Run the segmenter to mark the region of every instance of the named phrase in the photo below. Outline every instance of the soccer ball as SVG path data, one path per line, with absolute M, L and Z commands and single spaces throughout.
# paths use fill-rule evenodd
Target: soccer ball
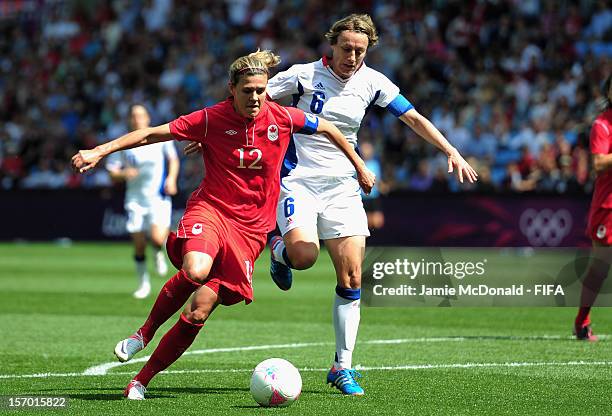
M 251 393 L 256 402 L 265 407 L 285 407 L 290 405 L 297 400 L 301 392 L 302 384 L 302 380 L 299 372 L 289 361 L 279 358 L 270 358 L 259 363 L 256 367 L 252 375 L 250 386 Z

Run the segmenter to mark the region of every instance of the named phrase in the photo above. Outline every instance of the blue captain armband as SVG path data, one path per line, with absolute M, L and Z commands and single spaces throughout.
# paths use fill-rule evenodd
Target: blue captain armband
M 314 134 L 317 130 L 318 129 L 319 121 L 318 117 L 313 115 L 309 113 L 304 113 L 305 117 L 305 123 L 303 127 L 297 132 L 299 133 L 306 134 L 311 135 L 309 134 Z
M 402 94 L 398 94 L 394 100 L 386 107 L 394 116 L 399 117 L 408 111 L 414 108 L 414 107 Z

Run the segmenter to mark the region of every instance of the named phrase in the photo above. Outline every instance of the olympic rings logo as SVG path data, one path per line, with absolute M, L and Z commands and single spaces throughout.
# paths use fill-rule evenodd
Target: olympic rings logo
M 572 225 L 572 217 L 568 210 L 562 209 L 555 211 L 548 209 L 544 209 L 540 211 L 530 208 L 522 212 L 519 222 L 521 231 L 525 235 L 532 246 L 558 246 L 565 236 L 569 235 Z

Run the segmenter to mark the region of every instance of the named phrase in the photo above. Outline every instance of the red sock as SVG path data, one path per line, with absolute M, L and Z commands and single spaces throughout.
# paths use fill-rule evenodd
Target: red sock
M 575 321 L 575 325 L 576 327 L 581 328 L 585 326 L 590 324 L 590 311 L 591 307 L 586 307 L 582 306 L 584 307 L 580 307 L 577 315 Z
M 606 261 L 594 257 L 591 262 L 587 270 L 582 283 L 582 286 L 579 310 L 575 320 L 575 325 L 578 327 L 582 327 L 590 324 L 590 310 L 595 301 L 600 290 L 608 274 L 610 267 Z
M 169 279 L 161 290 L 149 315 L 143 326 L 139 329 L 146 345 L 152 339 L 157 329 L 185 304 L 190 295 L 202 285 L 195 282 L 188 278 L 184 270 L 180 270 L 179 272 Z
M 189 347 L 193 342 L 203 325 L 204 324 L 194 324 L 189 321 L 181 314 L 177 323 L 164 335 L 159 344 L 148 361 L 134 379 L 140 381 L 145 387 L 155 375 L 168 367 L 178 359 Z

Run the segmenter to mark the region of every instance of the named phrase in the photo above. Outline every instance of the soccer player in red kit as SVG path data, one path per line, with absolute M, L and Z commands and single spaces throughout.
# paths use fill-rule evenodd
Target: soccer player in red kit
M 593 333 L 590 326 L 590 310 L 604 281 L 609 273 L 611 257 L 609 248 L 612 244 L 612 88 L 611 84 L 612 74 L 609 74 L 603 85 L 603 94 L 605 98 L 605 109 L 595 120 L 592 126 L 590 136 L 590 147 L 592 155 L 593 166 L 597 176 L 589 214 L 587 233 L 591 239 L 593 246 L 591 260 L 584 276 L 579 310 L 575 320 L 574 332 L 578 340 L 596 341 L 597 337 Z
M 286 108 L 266 99 L 266 89 L 270 67 L 277 65 L 281 59 L 269 51 L 257 51 L 234 61 L 229 70 L 229 86 L 232 96 L 217 104 L 192 113 L 160 126 L 137 130 L 90 150 L 81 150 L 72 159 L 73 167 L 81 172 L 91 169 L 103 157 L 118 150 L 172 139 L 197 141 L 202 144 L 206 175 L 199 188 L 192 193 L 175 235 L 170 238 L 167 246 L 169 257 L 179 270 L 163 287 L 144 325 L 130 337 L 116 344 L 115 353 L 119 361 L 127 361 L 144 348 L 164 322 L 184 305 L 188 298 L 194 293 L 177 322 L 164 336 L 148 361 L 126 388 L 124 395 L 130 399 L 144 399 L 145 389 L 152 377 L 172 364 L 190 346 L 206 320 L 219 304 L 231 305 L 244 300 L 248 304 L 253 300 L 252 281 L 254 262 L 265 247 L 267 233 L 275 228 L 275 213 L 280 187 L 280 169 L 292 133 L 323 133 L 344 152 L 356 169 L 360 186 L 368 193 L 374 183 L 374 177 L 339 130 L 330 123 L 295 108 Z

